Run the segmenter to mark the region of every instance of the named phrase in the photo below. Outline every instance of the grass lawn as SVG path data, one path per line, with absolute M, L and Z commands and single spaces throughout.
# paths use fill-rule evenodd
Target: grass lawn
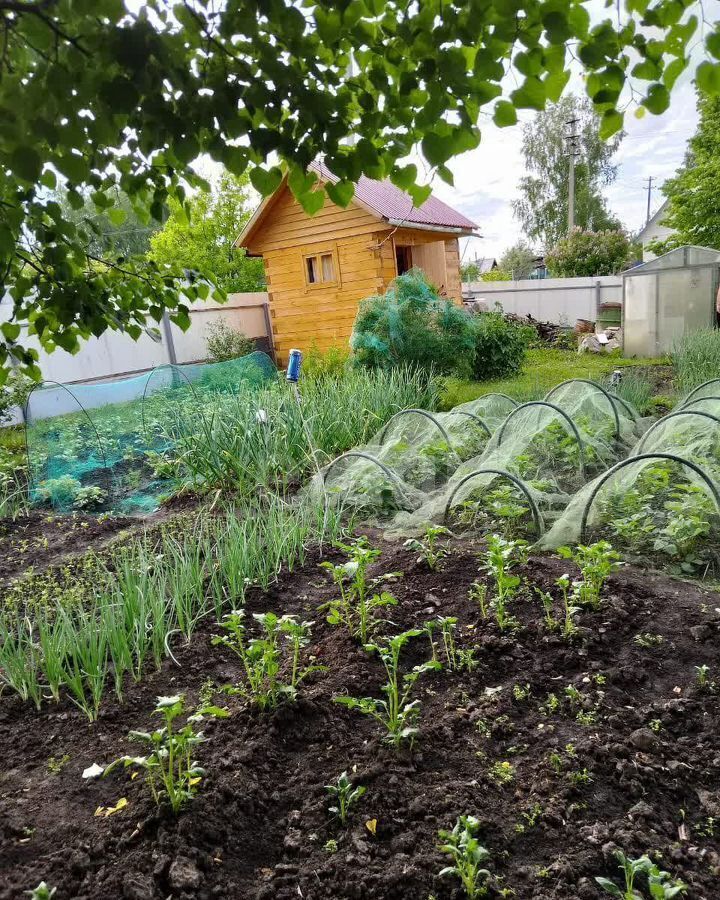
M 442 401 L 443 408 L 449 408 L 491 392 L 501 392 L 523 402 L 542 398 L 551 388 L 563 381 L 575 378 L 584 378 L 603 382 L 611 372 L 618 368 L 636 366 L 669 365 L 669 358 L 623 358 L 616 355 L 582 354 L 569 350 L 548 349 L 529 349 L 521 374 L 509 378 L 479 382 L 448 378 Z

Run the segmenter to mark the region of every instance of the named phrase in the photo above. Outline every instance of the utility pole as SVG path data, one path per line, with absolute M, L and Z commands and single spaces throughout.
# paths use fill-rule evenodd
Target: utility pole
M 575 225 L 575 159 L 580 153 L 580 149 L 578 145 L 579 137 L 576 131 L 576 127 L 579 121 L 577 117 L 565 122 L 570 131 L 565 137 L 567 144 L 567 154 L 569 158 L 568 206 L 568 234 L 572 233 Z
M 646 222 L 646 226 L 649 221 L 651 216 L 651 206 L 652 184 L 654 179 L 652 175 L 647 178 L 647 199 Z

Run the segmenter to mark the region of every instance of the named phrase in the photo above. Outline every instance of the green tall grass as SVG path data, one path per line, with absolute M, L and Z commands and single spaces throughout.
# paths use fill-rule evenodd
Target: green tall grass
M 623 375 L 619 384 L 609 389 L 631 405 L 641 416 L 650 411 L 654 390 L 652 383 L 642 376 L 631 372 Z
M 704 382 L 716 378 L 720 378 L 720 329 L 704 329 L 685 335 L 675 343 L 671 355 L 677 390 L 683 396 Z
M 241 502 L 219 514 L 202 513 L 181 529 L 173 526 L 158 538 L 149 535 L 111 553 L 104 566 L 93 566 L 94 589 L 84 588 L 82 604 L 74 591 L 66 604 L 60 595 L 54 604 L 0 610 L 0 685 L 39 707 L 67 695 L 93 722 L 97 717 L 110 680 L 120 700 L 129 677 L 138 682 L 150 664 L 159 667 L 177 640 L 189 639 L 203 617 L 240 606 L 250 585 L 267 588 L 283 569 L 291 569 L 303 562 L 309 547 L 341 536 L 340 516 L 308 499 L 292 505 L 271 494 L 266 500 Z

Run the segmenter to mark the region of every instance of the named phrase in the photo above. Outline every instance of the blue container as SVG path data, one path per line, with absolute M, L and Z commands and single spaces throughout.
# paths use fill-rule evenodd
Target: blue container
M 302 357 L 301 351 L 297 349 L 291 349 L 289 352 L 289 358 L 286 376 L 288 382 L 297 383 L 299 379 Z

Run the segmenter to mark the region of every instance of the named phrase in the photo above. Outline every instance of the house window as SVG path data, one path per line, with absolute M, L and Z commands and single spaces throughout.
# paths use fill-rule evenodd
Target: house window
M 308 286 L 312 286 L 326 284 L 333 284 L 338 281 L 337 272 L 337 264 L 336 253 L 325 251 L 312 254 L 303 255 L 305 279 Z

